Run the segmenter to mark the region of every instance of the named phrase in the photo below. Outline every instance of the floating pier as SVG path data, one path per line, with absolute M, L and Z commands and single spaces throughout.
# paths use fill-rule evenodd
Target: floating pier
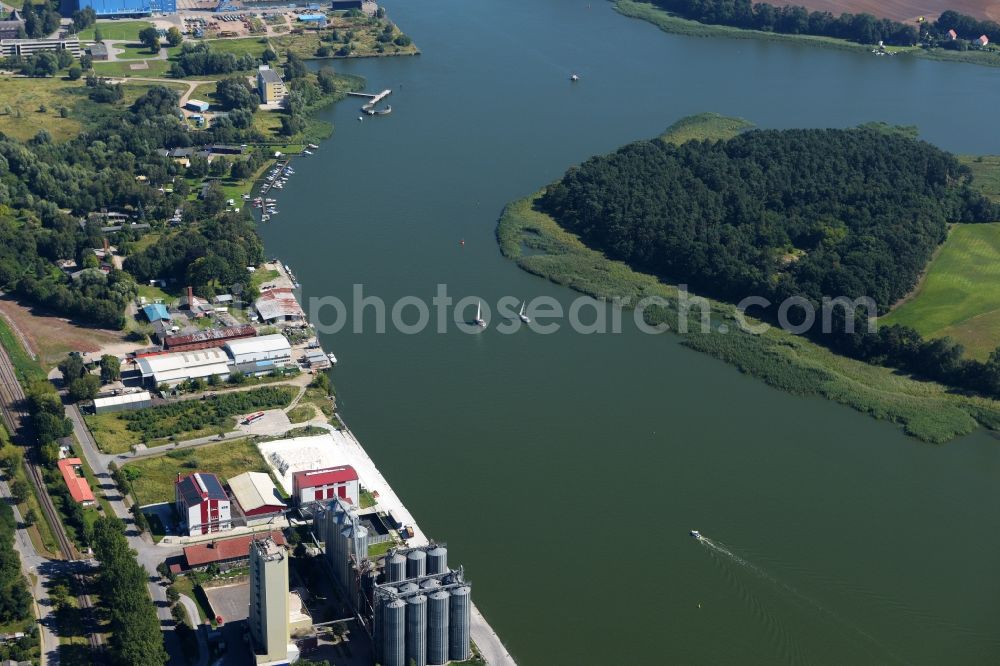
M 392 93 L 392 89 L 386 89 L 377 94 L 372 94 L 356 92 L 349 92 L 348 95 L 367 98 L 369 100 L 360 109 L 370 115 L 385 115 L 384 113 L 376 112 L 374 108 L 377 104 L 387 97 Z

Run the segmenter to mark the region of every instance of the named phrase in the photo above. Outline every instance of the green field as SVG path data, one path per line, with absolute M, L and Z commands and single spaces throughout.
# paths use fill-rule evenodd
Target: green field
M 237 56 L 249 54 L 256 58 L 260 58 L 267 48 L 267 40 L 259 37 L 250 37 L 248 38 L 203 40 L 214 52 L 223 52 L 232 53 Z
M 924 280 L 913 297 L 880 321 L 884 324 L 897 323 L 912 327 L 928 338 L 950 336 L 965 346 L 969 356 L 983 360 L 1000 344 L 1000 223 L 987 224 L 962 224 L 954 226 L 948 238 L 933 261 Z
M 100 21 L 96 24 L 80 32 L 79 36 L 82 41 L 93 41 L 95 38 L 95 33 L 96 29 L 100 29 L 103 39 L 110 40 L 130 40 L 137 41 L 139 32 L 143 29 L 152 25 L 152 23 L 145 21 L 130 21 L 108 20 L 106 21 Z
M 961 163 L 969 167 L 973 175 L 972 186 L 994 202 L 1000 202 L 1000 156 L 959 156 L 958 158 Z
M 753 128 L 753 124 L 743 119 L 726 117 L 716 113 L 704 113 L 683 118 L 672 125 L 659 137 L 663 141 L 679 145 L 692 140 L 709 140 L 716 141 L 730 139 L 747 130 Z
M 269 469 L 256 447 L 247 440 L 236 440 L 201 447 L 179 450 L 170 454 L 131 462 L 123 467 L 133 478 L 130 485 L 139 506 L 174 501 L 174 484 L 178 473 L 185 474 L 197 471 L 216 473 L 223 482 L 236 475 L 249 471 L 269 473 Z

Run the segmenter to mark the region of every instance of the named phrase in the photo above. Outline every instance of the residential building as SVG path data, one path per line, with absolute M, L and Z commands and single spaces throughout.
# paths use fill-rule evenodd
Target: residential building
M 300 505 L 336 498 L 348 500 L 353 506 L 359 506 L 360 496 L 360 488 L 358 474 L 351 465 L 341 465 L 322 469 L 298 471 L 292 474 L 293 498 Z
M 288 94 L 284 83 L 277 71 L 271 69 L 266 64 L 259 67 L 257 76 L 258 92 L 263 104 L 277 104 L 282 102 Z
M 229 487 L 232 495 L 245 519 L 246 525 L 251 526 L 264 524 L 282 516 L 287 507 L 270 478 L 268 474 L 257 472 L 246 472 L 229 479 Z
M 183 549 L 183 558 L 188 569 L 203 569 L 213 564 L 222 571 L 241 566 L 249 562 L 250 540 L 262 538 L 259 534 L 249 534 L 241 536 L 213 541 L 188 546 Z M 280 546 L 285 546 L 285 541 L 280 531 L 274 530 L 269 533 L 269 538 Z
M 175 483 L 175 501 L 177 510 L 180 515 L 184 531 L 190 536 L 196 536 L 232 529 L 230 500 L 217 476 L 211 473 L 197 472 L 179 478 Z
M 65 458 L 60 460 L 57 464 L 73 500 L 84 506 L 92 506 L 95 502 L 95 497 L 83 473 L 82 466 L 82 461 L 78 458 Z
M 989 39 L 987 35 L 983 34 L 975 41 L 982 47 L 986 47 L 989 43 Z
M 80 42 L 77 37 L 54 39 L 45 38 L 39 39 L 0 39 L 0 53 L 3 57 L 26 56 L 45 51 L 67 51 L 75 58 L 79 58 L 82 52 Z
M 231 358 L 234 370 L 246 374 L 265 374 L 276 369 L 282 368 L 291 363 L 291 345 L 285 336 L 280 334 L 270 335 L 226 341 L 224 348 Z
M 110 413 L 135 409 L 143 409 L 152 406 L 152 397 L 149 391 L 140 391 L 138 392 L 112 396 L 95 398 L 93 402 L 94 412 L 96 414 Z
M 255 654 L 256 663 L 260 666 L 275 664 L 288 664 L 298 659 L 298 649 L 290 643 L 288 558 L 285 549 L 269 538 L 250 541 L 250 605 L 248 622 L 250 635 Z
M 164 384 L 171 387 L 191 379 L 207 379 L 212 376 L 216 376 L 220 379 L 227 379 L 230 373 L 229 358 L 226 352 L 220 349 L 209 348 L 182 352 L 159 354 L 140 357 L 136 359 L 137 366 L 145 385 L 155 388 Z

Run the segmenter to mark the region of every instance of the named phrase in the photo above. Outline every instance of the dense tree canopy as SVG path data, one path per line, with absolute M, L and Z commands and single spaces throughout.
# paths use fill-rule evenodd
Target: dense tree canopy
M 736 300 L 751 294 L 779 300 L 797 294 L 818 302 L 824 296 L 870 296 L 883 312 L 908 291 L 945 235 L 947 221 L 984 221 L 996 216 L 995 207 L 967 186 L 968 172 L 950 155 L 926 143 L 877 129 L 752 131 L 725 142 L 690 142 L 678 147 L 658 140 L 634 143 L 610 155 L 594 158 L 571 171 L 541 199 L 544 209 L 587 242 L 643 270 L 689 283 L 697 290 Z

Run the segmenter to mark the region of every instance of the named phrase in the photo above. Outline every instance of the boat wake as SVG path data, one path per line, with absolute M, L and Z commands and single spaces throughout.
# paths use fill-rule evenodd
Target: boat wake
M 845 619 L 815 599 L 803 593 L 790 584 L 780 580 L 763 568 L 740 555 L 723 542 L 699 534 L 697 541 L 716 556 L 751 573 L 757 578 L 770 584 L 779 591 L 788 594 L 795 605 L 805 604 L 827 619 L 832 621 L 848 633 L 863 640 L 864 646 L 869 652 L 873 648 L 882 656 L 890 659 L 895 662 L 905 664 L 909 662 L 895 654 L 866 631 Z M 752 604 L 758 612 L 762 610 L 758 601 L 754 600 Z M 749 590 L 743 589 L 744 594 Z

